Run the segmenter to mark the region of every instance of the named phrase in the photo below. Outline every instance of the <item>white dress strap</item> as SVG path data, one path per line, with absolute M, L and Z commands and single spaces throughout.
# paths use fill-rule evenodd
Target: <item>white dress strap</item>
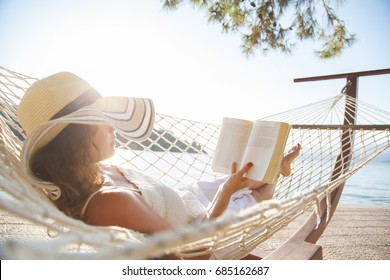
M 108 187 L 103 187 L 95 191 L 89 196 L 85 202 L 85 203 L 81 211 L 81 217 L 84 218 L 85 212 L 89 204 L 92 199 L 96 194 L 105 190 L 116 189 L 116 187 L 112 187 L 106 186 Z

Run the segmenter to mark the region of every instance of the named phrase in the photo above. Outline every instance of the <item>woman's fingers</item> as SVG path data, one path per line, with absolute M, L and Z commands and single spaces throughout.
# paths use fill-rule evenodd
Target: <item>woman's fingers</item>
M 240 174 L 242 177 L 246 172 L 250 170 L 250 168 L 254 165 L 252 164 L 254 163 L 250 162 L 248 163 L 242 167 L 242 169 L 237 173 L 241 173 Z
M 231 174 L 235 174 L 237 171 L 237 164 L 238 163 L 234 162 L 232 164 L 231 170 Z
M 232 164 L 231 170 L 231 174 L 235 174 L 237 173 L 241 176 L 242 176 L 254 165 L 252 164 L 254 163 L 250 162 L 245 165 L 237 172 L 237 164 L 238 163 L 234 162 Z

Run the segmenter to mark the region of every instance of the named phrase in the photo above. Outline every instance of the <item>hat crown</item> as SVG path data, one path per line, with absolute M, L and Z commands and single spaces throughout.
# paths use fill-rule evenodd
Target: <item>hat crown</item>
M 87 82 L 73 73 L 65 72 L 60 72 L 37 81 L 26 91 L 18 107 L 18 118 L 23 128 L 27 134 L 29 133 L 42 123 L 51 119 L 62 109 L 77 98 L 92 88 Z

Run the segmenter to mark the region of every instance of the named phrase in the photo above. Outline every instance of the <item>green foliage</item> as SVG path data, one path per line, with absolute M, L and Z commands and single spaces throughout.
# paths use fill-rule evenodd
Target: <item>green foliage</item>
M 164 8 L 171 9 L 177 9 L 179 5 L 185 2 L 190 2 L 195 6 L 207 11 L 210 22 L 221 24 L 223 32 L 232 33 L 239 32 L 242 36 L 242 49 L 244 54 L 249 55 L 253 54 L 257 49 L 266 54 L 271 49 L 280 51 L 284 53 L 290 53 L 297 42 L 305 40 L 311 40 L 322 42 L 322 49 L 316 51 L 317 55 L 322 58 L 329 58 L 337 56 L 348 46 L 352 45 L 355 40 L 355 36 L 347 31 L 345 24 L 336 14 L 334 10 L 330 5 L 331 2 L 337 6 L 341 4 L 343 0 L 222 0 L 162 0 Z

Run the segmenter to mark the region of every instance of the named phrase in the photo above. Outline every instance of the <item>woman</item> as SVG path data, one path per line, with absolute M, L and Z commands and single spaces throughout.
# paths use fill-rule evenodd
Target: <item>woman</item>
M 227 179 L 209 183 L 200 183 L 195 187 L 184 186 L 177 189 L 170 188 L 146 175 L 135 171 L 102 164 L 101 162 L 115 154 L 115 130 L 136 141 L 145 140 L 152 131 L 154 119 L 154 110 L 152 101 L 148 99 L 121 97 L 103 97 L 81 78 L 71 73 L 62 72 L 35 82 L 26 92 L 18 107 L 18 117 L 27 135 L 22 152 L 22 166 L 32 182 L 41 186 L 55 202 L 58 208 L 70 216 L 82 220 L 91 225 L 108 226 L 119 226 L 146 233 L 153 233 L 195 222 L 218 217 L 228 209 L 239 209 L 263 200 L 272 198 L 274 187 L 247 179 L 243 176 L 254 164 L 249 163 L 239 170 L 232 164 L 232 174 Z M 289 175 L 291 162 L 299 153 L 301 146 L 297 145 L 283 158 L 280 173 L 285 176 Z

